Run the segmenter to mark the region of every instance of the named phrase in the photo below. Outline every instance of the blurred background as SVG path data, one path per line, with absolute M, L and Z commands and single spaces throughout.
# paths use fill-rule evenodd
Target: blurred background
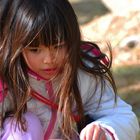
M 140 124 L 140 7 L 139 0 L 69 0 L 71 3 L 77 15 L 80 26 L 83 40 L 86 40 L 100 42 L 110 41 L 112 47 L 113 55 L 113 62 L 112 71 L 115 78 L 118 90 L 118 93 L 125 101 L 133 106 L 133 110 L 136 114 L 138 118 Z M 107 48 L 102 43 L 101 48 L 102 50 L 107 52 Z M 137 139 L 140 140 L 140 134 Z

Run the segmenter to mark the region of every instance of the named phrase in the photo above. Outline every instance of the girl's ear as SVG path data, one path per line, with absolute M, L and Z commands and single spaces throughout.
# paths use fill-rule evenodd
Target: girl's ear
M 1 78 L 0 81 L 0 104 L 2 102 L 7 94 L 7 87 L 4 83 L 4 88 L 3 85 Z M 4 91 L 4 92 L 3 93 L 3 91 Z

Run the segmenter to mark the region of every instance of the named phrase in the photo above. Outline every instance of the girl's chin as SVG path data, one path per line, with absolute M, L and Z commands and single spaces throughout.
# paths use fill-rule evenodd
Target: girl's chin
M 49 72 L 51 71 L 47 72 L 43 72 L 42 74 L 39 75 L 45 79 L 51 79 L 57 77 L 58 73 L 57 71 L 53 72 Z

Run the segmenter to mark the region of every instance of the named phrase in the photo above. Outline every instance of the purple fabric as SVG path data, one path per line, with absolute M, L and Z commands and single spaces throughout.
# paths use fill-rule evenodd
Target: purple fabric
M 4 125 L 4 129 L 1 140 L 44 140 L 43 128 L 42 127 L 40 121 L 33 113 L 29 112 L 26 112 L 24 116 L 26 120 L 27 124 L 28 127 L 26 132 L 21 131 L 17 126 L 15 130 L 15 122 L 12 123 L 12 126 L 11 124 L 11 120 L 10 118 L 5 120 Z

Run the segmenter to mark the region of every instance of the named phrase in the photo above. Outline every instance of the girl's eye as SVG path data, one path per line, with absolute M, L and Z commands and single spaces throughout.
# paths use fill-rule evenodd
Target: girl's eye
M 36 48 L 31 48 L 28 50 L 35 53 L 39 53 L 41 50 L 42 49 Z
M 60 45 L 58 45 L 54 46 L 54 49 L 60 49 L 64 47 L 64 44 Z

